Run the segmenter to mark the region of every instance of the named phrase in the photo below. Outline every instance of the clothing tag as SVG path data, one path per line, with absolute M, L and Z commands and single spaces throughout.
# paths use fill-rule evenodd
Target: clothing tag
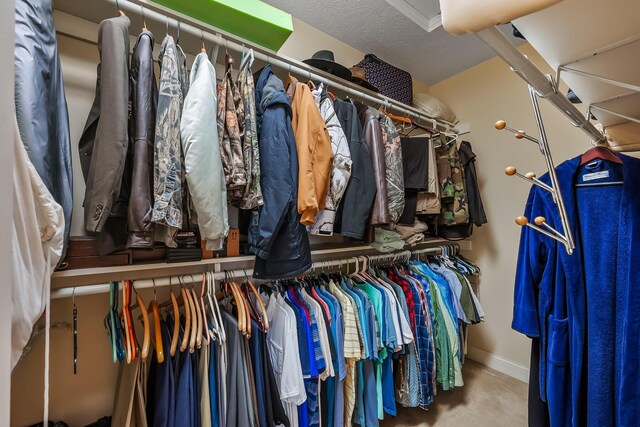
M 589 181 L 599 179 L 608 178 L 609 176 L 609 170 L 604 170 L 606 171 L 602 171 L 586 174 L 582 176 L 583 181 Z

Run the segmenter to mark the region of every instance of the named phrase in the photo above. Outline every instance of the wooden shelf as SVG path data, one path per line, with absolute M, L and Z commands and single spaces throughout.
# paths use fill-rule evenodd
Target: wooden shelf
M 220 272 L 226 270 L 237 270 L 253 268 L 255 256 L 232 257 L 208 259 L 196 262 L 143 264 L 70 270 L 55 272 L 52 277 L 51 290 L 69 287 L 101 284 L 116 280 L 136 280 L 203 273 L 207 271 Z M 312 258 L 314 262 L 348 258 L 356 256 L 381 254 L 370 246 L 366 245 L 354 245 L 345 247 L 335 247 L 312 250 Z M 458 244 L 462 250 L 471 250 L 471 241 L 452 242 L 442 239 L 430 239 L 410 248 L 406 248 L 403 250 L 414 250 L 450 244 Z

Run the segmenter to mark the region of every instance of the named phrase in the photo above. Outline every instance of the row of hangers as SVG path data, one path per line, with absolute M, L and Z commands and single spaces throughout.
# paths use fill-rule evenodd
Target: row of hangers
M 146 363 L 152 343 L 159 364 L 166 360 L 166 351 L 172 357 L 179 351 L 193 352 L 205 343 L 209 344 L 214 341 L 226 342 L 226 336 L 222 323 L 220 303 L 236 309 L 238 320 L 238 330 L 248 339 L 252 334 L 251 319 L 255 320 L 264 333 L 269 329 L 269 323 L 264 305 L 255 286 L 245 274 L 245 281 L 239 282 L 229 274 L 225 274 L 225 279 L 220 284 L 220 291 L 215 290 L 214 272 L 207 272 L 202 274 L 201 288 L 199 294 L 195 287 L 196 279 L 191 275 L 190 287 L 183 275 L 179 279 L 179 287 L 177 297 L 170 277 L 169 280 L 169 298 L 163 302 L 158 302 L 154 279 L 153 298 L 147 307 L 141 294 L 135 289 L 134 282 L 129 280 L 110 282 L 110 309 L 104 321 L 111 343 L 113 363 L 118 361 L 130 363 L 138 358 Z M 169 349 L 164 349 L 161 334 L 161 325 L 162 313 L 172 316 L 172 340 Z M 141 347 L 137 338 L 133 314 L 134 310 L 141 310 L 137 320 L 142 322 L 143 337 Z M 185 320 L 183 336 L 180 341 L 181 309 Z M 132 291 L 135 295 L 135 304 L 132 305 Z M 122 299 L 121 310 L 119 300 L 121 290 Z M 77 359 L 76 353 L 73 360 Z

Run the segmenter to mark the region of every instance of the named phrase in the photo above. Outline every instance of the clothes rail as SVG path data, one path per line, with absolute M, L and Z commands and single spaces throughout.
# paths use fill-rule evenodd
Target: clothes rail
M 164 287 L 171 285 L 179 286 L 181 284 L 194 284 L 201 283 L 205 273 L 196 273 L 194 274 L 186 274 L 175 276 L 152 279 L 137 280 L 133 281 L 135 290 Z M 51 299 L 55 299 L 70 298 L 74 296 L 80 296 L 109 293 L 110 289 L 110 284 L 96 284 L 98 285 L 77 286 L 71 286 L 57 289 L 51 291 Z M 375 255 L 364 255 L 359 258 L 365 259 L 369 262 L 374 262 L 398 260 L 405 258 L 408 259 L 413 255 L 432 253 L 433 254 L 443 252 L 443 246 L 410 251 L 408 250 L 387 254 Z M 360 262 L 357 256 L 343 259 L 314 262 L 308 272 L 334 267 L 346 267 L 352 264 L 356 265 Z M 217 272 L 212 273 L 215 280 L 222 280 L 228 277 L 237 278 L 241 279 L 254 273 L 252 269 L 240 269 L 238 270 Z
M 500 57 L 523 79 L 536 91 L 537 95 L 546 99 L 563 113 L 571 122 L 573 126 L 577 127 L 590 136 L 595 143 L 604 143 L 607 138 L 589 121 L 589 117 L 585 117 L 563 94 L 558 91 L 557 82 L 550 76 L 544 74 L 521 52 L 515 47 L 497 27 L 490 27 L 475 33 L 479 38 Z
M 169 263 L 157 263 L 88 268 L 57 271 L 52 276 L 51 290 L 67 287 L 77 287 L 104 283 L 115 280 L 135 280 L 148 279 L 154 277 L 167 277 L 182 274 L 200 274 L 206 271 L 220 272 L 226 270 L 233 270 L 248 269 L 253 267 L 255 258 L 252 254 L 234 257 L 223 257 L 191 262 Z M 311 252 L 313 262 L 341 259 L 362 255 L 379 255 L 378 251 L 368 245 L 356 245 L 339 247 L 322 245 L 321 247 L 314 248 Z M 449 241 L 439 238 L 431 238 L 420 243 L 412 249 L 418 249 L 446 245 Z M 464 250 L 471 250 L 472 241 L 467 240 L 458 242 Z
M 358 97 L 372 104 L 381 106 L 421 121 L 431 122 L 433 128 L 439 128 L 446 131 L 457 131 L 452 123 L 439 119 L 434 118 L 415 108 L 401 103 L 383 95 L 363 91 L 361 87 L 345 80 L 339 79 L 331 74 L 316 69 L 294 59 L 273 53 L 249 42 L 239 43 L 221 35 L 219 30 L 214 27 L 161 6 L 145 2 L 135 2 L 127 0 L 100 0 L 113 5 L 115 13 L 117 5 L 123 12 L 137 15 L 144 18 L 147 23 L 152 21 L 167 26 L 169 18 L 180 23 L 180 32 L 187 33 L 207 43 L 213 42 L 218 46 L 241 53 L 246 52 L 248 48 L 253 48 L 255 58 L 280 69 L 303 76 L 312 80 L 320 82 L 353 97 Z

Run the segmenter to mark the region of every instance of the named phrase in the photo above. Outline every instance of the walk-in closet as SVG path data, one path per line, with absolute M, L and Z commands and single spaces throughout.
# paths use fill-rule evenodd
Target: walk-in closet
M 326 0 L 4 0 L 0 6 L 0 50 L 10 59 L 0 63 L 0 140 L 0 234 L 0 266 L 4 276 L 0 312 L 0 426 L 93 427 L 377 427 L 436 426 L 624 427 L 640 425 L 640 79 L 640 5 L 632 1 L 506 0 Z

